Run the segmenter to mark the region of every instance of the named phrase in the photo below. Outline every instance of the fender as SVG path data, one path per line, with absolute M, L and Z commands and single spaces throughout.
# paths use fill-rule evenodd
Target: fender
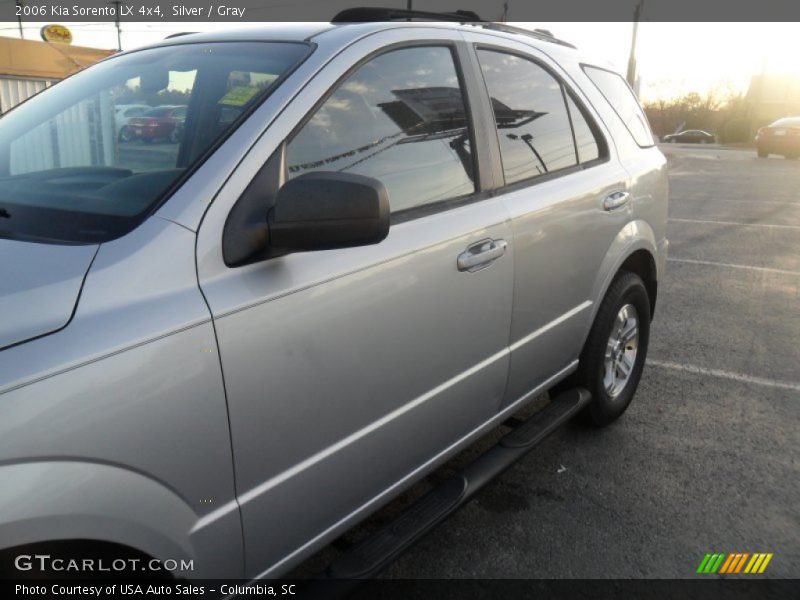
M 660 277 L 663 266 L 663 260 L 659 260 L 659 245 L 652 227 L 645 220 L 637 219 L 629 222 L 620 230 L 610 246 L 602 262 L 592 288 L 591 298 L 597 299 L 592 306 L 591 313 L 581 340 L 581 348 L 585 342 L 603 299 L 614 277 L 627 258 L 637 251 L 643 249 L 651 254 L 656 265 L 656 280 Z
M 81 461 L 53 460 L 0 465 L 0 550 L 26 544 L 69 539 L 92 539 L 125 545 L 157 559 L 193 560 L 193 571 L 175 574 L 186 578 L 240 577 L 242 560 L 238 545 L 204 535 L 202 529 L 192 532 L 199 519 L 187 502 L 163 484 L 139 473 L 113 465 Z M 220 561 L 219 553 L 232 554 L 227 561 Z

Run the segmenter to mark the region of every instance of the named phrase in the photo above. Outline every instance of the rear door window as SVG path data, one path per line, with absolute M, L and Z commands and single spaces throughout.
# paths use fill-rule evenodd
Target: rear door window
M 537 177 L 578 165 L 578 160 L 563 89 L 559 81 L 546 70 L 533 61 L 511 54 L 494 50 L 480 49 L 477 53 L 495 117 L 506 184 Z
M 590 125 L 589 118 L 583 113 L 569 94 L 567 94 L 567 103 L 574 133 L 576 149 L 578 154 L 578 159 L 581 164 L 597 160 L 603 154 L 602 149 L 603 144 L 601 136 L 597 132 L 596 124 Z
M 462 87 L 450 47 L 437 46 L 406 48 L 390 51 L 363 64 L 336 88 L 286 145 L 288 179 L 314 171 L 334 171 L 359 174 L 380 180 L 388 189 L 392 213 L 469 195 L 475 191 L 473 159 L 471 140 Z

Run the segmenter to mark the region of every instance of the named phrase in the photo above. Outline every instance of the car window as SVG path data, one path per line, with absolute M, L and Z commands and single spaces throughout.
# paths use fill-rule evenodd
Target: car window
M 578 107 L 570 95 L 567 94 L 567 101 L 575 138 L 575 143 L 578 155 L 578 159 L 580 163 L 585 163 L 599 158 L 601 154 L 601 143 L 597 142 L 599 138 L 595 131 L 589 124 L 584 114 Z
M 0 119 L 0 206 L 7 217 L 0 219 L 0 236 L 56 243 L 95 243 L 115 238 L 136 226 L 187 170 L 191 168 L 239 121 L 229 118 L 223 122 L 223 111 L 232 103 L 241 111 L 262 101 L 279 77 L 308 55 L 309 47 L 306 43 L 252 42 L 228 42 L 220 43 L 192 43 L 146 49 L 106 60 L 35 96 Z M 258 85 L 248 93 L 241 93 L 239 80 L 230 76 L 241 71 L 263 74 Z M 117 107 L 141 108 L 143 115 L 118 120 Z
M 563 92 L 560 82 L 535 62 L 510 54 L 493 50 L 478 50 L 478 56 L 495 116 L 505 179 L 507 184 L 539 176 L 577 165 L 576 152 Z
M 648 121 L 633 91 L 624 79 L 618 74 L 596 67 L 587 66 L 583 67 L 584 71 L 614 110 L 638 145 L 642 147 L 647 147 L 655 144 Z
M 286 150 L 288 178 L 315 171 L 335 171 L 359 174 L 380 180 L 387 187 L 392 213 L 470 194 L 475 191 L 472 151 L 463 93 L 451 51 L 448 47 L 415 47 L 390 51 L 365 63 L 336 88 L 289 142 Z

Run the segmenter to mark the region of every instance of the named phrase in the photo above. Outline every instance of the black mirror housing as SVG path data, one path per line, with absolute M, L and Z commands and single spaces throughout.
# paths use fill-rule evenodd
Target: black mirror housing
M 389 234 L 390 214 L 388 190 L 378 179 L 353 174 L 337 172 L 311 172 L 286 182 L 277 193 L 274 207 L 269 212 L 268 221 L 270 246 L 276 250 L 285 251 L 321 250 L 377 244 Z

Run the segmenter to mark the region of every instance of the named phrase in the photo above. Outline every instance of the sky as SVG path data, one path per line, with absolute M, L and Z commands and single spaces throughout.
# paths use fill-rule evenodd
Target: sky
M 640 24 L 637 48 L 637 60 L 640 79 L 640 96 L 643 101 L 672 98 L 690 92 L 706 93 L 713 90 L 724 95 L 730 92 L 745 92 L 751 76 L 758 73 L 800 75 L 800 23 L 662 23 L 644 22 Z M 570 23 L 514 23 L 519 26 L 548 29 L 556 36 L 572 43 L 588 54 L 608 62 L 622 73 L 626 73 L 633 23 Z M 252 27 L 257 24 L 238 25 L 227 23 L 145 23 L 129 22 L 122 25 L 122 47 L 127 50 L 160 40 L 171 33 L 186 31 L 201 31 L 239 27 Z M 103 48 L 116 48 L 117 38 L 113 23 L 69 23 L 76 45 Z M 17 22 L 0 22 L 0 35 L 19 37 Z M 27 39 L 39 39 L 39 23 L 27 23 L 24 32 Z

